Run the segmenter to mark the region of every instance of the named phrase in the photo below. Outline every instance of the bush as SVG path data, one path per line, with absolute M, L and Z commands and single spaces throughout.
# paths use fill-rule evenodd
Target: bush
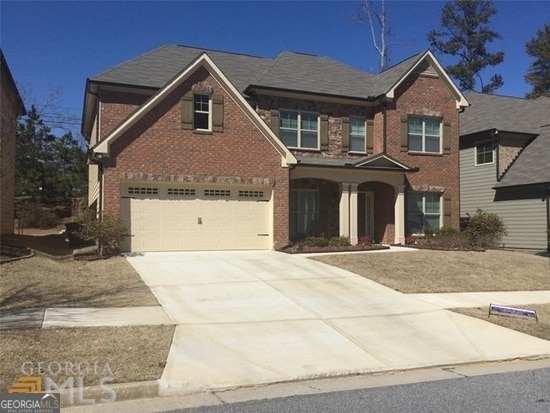
M 99 251 L 101 255 L 116 255 L 120 250 L 120 245 L 123 237 L 128 234 L 128 229 L 119 216 L 104 214 L 99 220 L 96 216 L 96 213 L 90 209 L 80 214 L 78 222 L 82 227 L 77 231 L 77 235 L 85 241 L 99 242 Z
M 479 208 L 473 216 L 469 217 L 467 226 L 464 232 L 469 238 L 472 245 L 478 246 L 484 248 L 498 246 L 503 236 L 507 234 L 506 228 L 502 220 L 497 214 L 484 212 Z
M 22 227 L 27 228 L 34 228 L 47 229 L 56 227 L 58 224 L 58 219 L 55 213 L 48 210 L 42 208 L 37 205 L 33 204 L 27 204 L 19 206 L 18 217 L 20 218 Z
M 311 237 L 306 237 L 304 241 L 304 245 L 310 247 L 328 247 L 329 245 L 329 240 L 326 238 L 322 237 L 310 236 Z
M 359 244 L 364 245 L 362 246 L 368 247 L 372 246 L 374 242 L 373 241 L 369 236 L 361 236 L 359 239 Z
M 329 241 L 329 246 L 334 247 L 343 247 L 348 246 L 350 245 L 349 240 L 347 237 L 343 236 L 339 237 L 332 237 Z

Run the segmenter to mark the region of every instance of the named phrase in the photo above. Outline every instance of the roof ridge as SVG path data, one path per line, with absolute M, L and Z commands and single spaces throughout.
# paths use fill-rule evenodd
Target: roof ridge
M 242 56 L 261 59 L 266 60 L 271 60 L 273 59 L 262 56 L 255 55 L 244 53 L 230 51 L 217 49 L 201 47 L 187 45 L 177 44 L 167 44 L 169 45 L 190 49 L 195 49 L 199 51 L 203 51 L 207 53 L 209 52 L 213 52 L 226 54 Z

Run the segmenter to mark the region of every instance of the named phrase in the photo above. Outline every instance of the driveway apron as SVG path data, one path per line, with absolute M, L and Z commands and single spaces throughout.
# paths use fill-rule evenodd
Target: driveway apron
M 497 326 L 487 322 L 448 311 L 436 304 L 397 292 L 353 273 L 300 256 L 270 251 L 238 251 L 234 252 L 202 252 L 148 253 L 127 259 L 151 289 L 167 313 L 177 325 L 166 366 L 160 381 L 161 395 L 177 395 L 200 391 L 312 378 L 407 369 L 538 356 L 550 354 L 550 342 Z

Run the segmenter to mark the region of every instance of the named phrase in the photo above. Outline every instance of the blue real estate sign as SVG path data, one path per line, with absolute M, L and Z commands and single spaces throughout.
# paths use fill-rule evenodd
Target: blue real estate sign
M 505 306 L 500 305 L 490 304 L 489 309 L 489 316 L 492 314 L 513 316 L 516 317 L 534 318 L 538 322 L 536 311 L 534 310 L 523 309 Z

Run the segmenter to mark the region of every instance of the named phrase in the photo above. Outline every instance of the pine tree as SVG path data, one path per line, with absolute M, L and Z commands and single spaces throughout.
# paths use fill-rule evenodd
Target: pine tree
M 496 12 L 493 1 L 481 0 L 455 0 L 444 5 L 441 15 L 441 30 L 431 30 L 427 36 L 430 44 L 441 53 L 459 57 L 459 63 L 445 67 L 447 72 L 458 81 L 460 89 L 468 91 L 476 89 L 478 80 L 481 86 L 480 91 L 484 93 L 491 93 L 503 85 L 502 75 L 497 74 L 493 75 L 487 84 L 482 81 L 481 72 L 489 66 L 496 66 L 504 60 L 504 52 L 500 51 L 493 53 L 488 52 L 486 45 L 496 39 L 502 38 L 497 32 L 490 30 L 489 25 L 490 19 Z
M 525 79 L 533 88 L 531 92 L 526 95 L 527 98 L 535 98 L 541 96 L 550 96 L 550 23 L 547 23 L 543 28 L 537 31 L 536 37 L 526 43 L 526 51 L 528 55 L 535 58 L 535 61 L 531 63 L 526 76 L 525 74 Z

